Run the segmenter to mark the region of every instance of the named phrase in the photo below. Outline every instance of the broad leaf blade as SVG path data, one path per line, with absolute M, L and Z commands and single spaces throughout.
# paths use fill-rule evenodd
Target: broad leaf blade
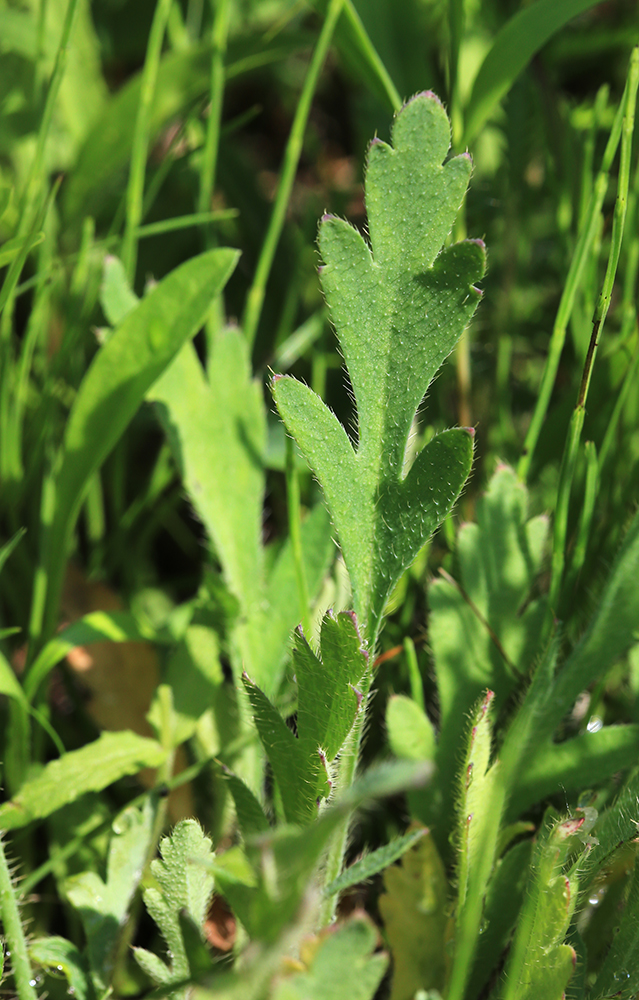
M 137 773 L 145 767 L 156 767 L 164 760 L 165 752 L 158 742 L 127 731 L 115 733 L 104 733 L 95 741 L 78 750 L 72 751 L 46 765 L 36 777 L 26 782 L 14 798 L 0 807 L 0 829 L 7 830 L 22 827 L 37 819 L 42 819 L 90 791 L 100 791 L 122 777 Z

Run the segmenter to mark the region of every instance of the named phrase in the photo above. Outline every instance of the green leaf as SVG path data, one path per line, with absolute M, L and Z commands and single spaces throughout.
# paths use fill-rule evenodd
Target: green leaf
M 326 896 L 333 895 L 369 879 L 387 868 L 400 858 L 410 849 L 428 832 L 425 827 L 419 827 L 402 836 L 396 837 L 387 844 L 372 852 L 367 854 L 349 867 L 336 879 L 323 889 Z
M 477 505 L 477 523 L 464 524 L 458 533 L 457 552 L 459 568 L 459 584 L 449 577 L 437 578 L 429 587 L 429 640 L 433 653 L 440 708 L 440 728 L 437 753 L 437 785 L 439 804 L 437 815 L 431 814 L 432 803 L 411 802 L 417 815 L 426 822 L 436 823 L 445 840 L 446 832 L 442 827 L 453 812 L 455 777 L 468 714 L 475 702 L 487 688 L 495 691 L 497 705 L 501 707 L 515 687 L 519 678 L 528 672 L 536 657 L 545 611 L 545 599 L 530 600 L 530 592 L 541 569 L 548 526 L 547 517 L 528 518 L 528 498 L 526 488 L 510 467 L 501 465 L 491 479 L 488 489 Z
M 508 812 L 510 816 L 518 815 L 535 803 L 556 793 L 567 794 L 598 785 L 617 772 L 624 770 L 637 759 L 639 752 L 639 724 L 605 726 L 596 733 L 587 732 L 559 743 L 550 742 L 534 749 L 524 766 L 512 792 Z
M 310 757 L 317 757 L 318 749 L 322 750 L 328 761 L 332 762 L 341 749 L 352 727 L 359 705 L 357 686 L 363 677 L 368 665 L 368 655 L 364 648 L 354 615 L 348 612 L 341 612 L 335 616 L 330 610 L 323 618 L 320 635 L 320 657 L 315 656 L 299 628 L 296 634 L 293 655 L 293 664 L 297 680 L 298 696 L 297 727 L 301 752 Z
M 354 614 L 341 611 L 336 617 L 330 610 L 323 618 L 320 636 L 321 659 L 312 651 L 299 628 L 296 633 L 293 659 L 298 691 L 297 739 L 262 691 L 244 674 L 243 681 L 250 700 L 256 726 L 282 796 L 285 815 L 289 823 L 307 823 L 316 815 L 319 797 L 328 797 L 330 789 L 328 768 L 342 748 L 351 730 L 360 706 L 361 694 L 356 685 L 360 684 L 368 667 L 368 655 L 363 648 Z
M 305 971 L 282 978 L 273 990 L 272 1000 L 324 1000 L 329 997 L 333 1000 L 372 1000 L 386 971 L 388 959 L 384 953 L 374 954 L 377 942 L 377 930 L 368 916 L 362 914 L 353 916 L 345 923 L 321 937 L 317 943 L 306 942 L 307 950 L 313 949 L 312 957 Z
M 445 981 L 448 896 L 448 890 L 444 868 L 431 835 L 425 828 L 421 828 L 424 837 L 404 855 L 401 865 L 388 868 L 384 875 L 385 893 L 379 898 L 379 907 L 393 959 L 393 974 L 391 1000 L 412 1000 L 418 990 L 431 988 L 442 990 Z
M 94 982 L 102 990 L 109 986 L 115 959 L 114 953 L 120 933 L 141 878 L 153 833 L 153 810 L 148 799 L 142 808 L 128 807 L 114 820 L 108 856 L 106 882 L 94 871 L 88 871 L 68 878 L 65 883 L 65 892 L 70 902 L 80 914 L 87 941 L 88 958 Z
M 0 572 L 1 572 L 6 562 L 26 532 L 26 528 L 21 528 L 5 543 L 0 548 Z
M 516 13 L 499 31 L 476 76 L 465 116 L 464 143 L 470 143 L 477 135 L 497 105 L 532 58 L 555 33 L 572 19 L 595 5 L 598 0 L 537 0 Z
M 341 219 L 325 216 L 320 227 L 321 281 L 357 402 L 358 445 L 355 451 L 342 425 L 310 389 L 288 376 L 274 378 L 273 393 L 280 414 L 321 483 L 337 531 L 353 587 L 355 610 L 370 643 L 375 639 L 387 598 L 398 578 L 454 504 L 470 469 L 473 437 L 465 430 L 448 431 L 430 441 L 404 476 L 405 451 L 412 421 L 434 375 L 470 320 L 481 294 L 472 284 L 483 275 L 485 264 L 484 244 L 468 241 L 440 251 L 464 196 L 472 165 L 468 156 L 455 157 L 442 164 L 450 146 L 450 128 L 444 109 L 432 94 L 419 94 L 398 113 L 393 130 L 394 148 L 376 140 L 370 145 L 365 186 L 371 248 L 357 231 Z
M 312 818 L 317 808 L 315 791 L 316 781 L 309 787 L 305 779 L 308 769 L 308 763 L 299 751 L 297 739 L 277 710 L 245 673 L 242 680 L 248 695 L 255 724 L 280 792 L 285 816 L 288 822 L 305 824 Z
M 393 695 L 388 702 L 386 713 L 386 726 L 389 744 L 394 755 L 402 759 L 417 760 L 433 760 L 435 755 L 435 733 L 432 723 L 424 711 L 409 697 L 402 695 Z
M 613 938 L 612 943 L 594 984 L 588 995 L 589 1000 L 595 1000 L 616 996 L 625 998 L 634 996 L 639 986 L 639 866 L 635 865 L 627 901 L 618 929 Z
M 56 601 L 72 529 L 90 480 L 109 454 L 139 407 L 146 393 L 159 377 L 186 340 L 193 337 L 202 323 L 212 300 L 224 286 L 238 259 L 237 251 L 216 249 L 195 257 L 174 270 L 141 301 L 124 319 L 95 357 L 82 381 L 69 416 L 62 448 L 57 460 L 55 486 L 55 512 L 51 526 L 48 565 L 54 583 L 50 585 L 48 616 L 50 625 L 56 609 L 52 602 Z
M 143 901 L 165 939 L 172 959 L 169 967 L 145 949 L 134 949 L 136 960 L 155 981 L 162 984 L 187 980 L 191 971 L 179 917 L 187 915 L 201 932 L 213 890 L 213 877 L 206 869 L 206 863 L 213 859 L 212 844 L 195 820 L 182 820 L 175 828 L 171 836 L 163 839 L 160 844 L 160 858 L 152 862 L 151 870 L 159 888 L 146 888 Z
M 172 713 L 174 746 L 178 746 L 192 737 L 196 730 L 198 722 L 204 713 L 216 706 L 224 680 L 223 672 L 219 657 L 219 641 L 213 629 L 198 625 L 189 625 L 183 639 L 169 656 L 165 674 L 165 683 L 171 687 L 173 703 Z M 155 700 L 147 717 L 157 732 L 161 727 L 159 704 Z
M 344 793 L 331 802 L 312 823 L 303 828 L 282 826 L 246 841 L 246 854 L 254 869 L 256 885 L 251 889 L 246 877 L 225 879 L 220 872 L 217 884 L 254 941 L 273 942 L 295 916 L 333 833 L 344 818 L 366 802 L 421 785 L 430 778 L 433 769 L 428 765 L 403 761 L 371 768 Z
M 225 769 L 225 777 L 235 805 L 238 824 L 243 837 L 247 838 L 265 832 L 269 830 L 269 823 L 260 803 L 254 794 L 242 780 L 231 772 Z
M 490 788 L 496 779 L 498 764 L 490 768 L 492 744 L 492 714 L 494 694 L 489 690 L 473 712 L 464 765 L 460 773 L 461 785 L 461 800 L 459 808 L 459 832 L 458 911 L 462 911 L 466 899 L 479 882 L 477 875 L 481 870 L 486 850 L 486 831 L 498 824 L 500 817 L 494 814 Z
M 27 704 L 25 693 L 16 675 L 9 662 L 1 651 L 0 653 L 0 694 L 4 695 L 13 699 L 26 708 Z
M 146 767 L 156 767 L 164 761 L 165 751 L 155 740 L 142 737 L 130 731 L 103 733 L 98 739 L 47 764 L 36 777 L 26 782 L 14 798 L 0 807 L 0 829 L 7 830 L 23 827 L 36 820 L 47 816 L 90 791 L 100 791 L 124 776 L 135 774 Z
M 625 654 L 635 640 L 639 621 L 639 589 L 636 584 L 639 573 L 639 514 L 636 514 L 628 531 L 597 605 L 596 612 L 586 632 L 559 672 L 547 712 L 539 721 L 536 736 L 539 741 L 549 738 L 574 703 L 579 693 L 585 689 L 597 678 L 603 677 L 608 669 Z
M 500 959 L 508 944 L 522 904 L 528 878 L 532 846 L 532 840 L 527 840 L 517 844 L 498 861 L 488 887 L 483 914 L 481 943 L 477 950 L 475 961 L 468 989 L 468 1000 L 475 1000 L 481 993 L 499 963 Z
M 29 942 L 29 953 L 32 963 L 37 966 L 54 971 L 63 973 L 69 985 L 69 994 L 80 1000 L 88 1000 L 89 995 L 87 979 L 87 972 L 82 954 L 72 942 L 62 937 L 53 936 L 44 938 L 37 938 Z

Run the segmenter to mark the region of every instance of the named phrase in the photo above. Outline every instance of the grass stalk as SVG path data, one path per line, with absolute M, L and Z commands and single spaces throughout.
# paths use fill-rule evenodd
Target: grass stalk
M 621 101 L 616 115 L 580 231 L 569 269 L 551 334 L 546 362 L 533 415 L 527 432 L 521 457 L 518 464 L 518 475 L 523 480 L 528 479 L 534 453 L 547 412 L 555 382 L 566 334 L 576 295 L 598 231 L 600 216 L 609 181 L 610 170 L 621 137 L 625 100 Z
M 229 0 L 218 0 L 213 6 L 213 22 L 211 34 L 212 50 L 209 100 L 210 106 L 207 122 L 200 177 L 200 187 L 198 201 L 198 211 L 202 213 L 209 211 L 215 183 L 221 124 L 225 77 L 224 62 L 227 44 L 229 15 Z
M 585 361 L 576 405 L 572 417 L 561 466 L 554 525 L 547 627 L 548 628 L 558 607 L 564 573 L 569 504 L 584 420 L 586 403 L 599 341 L 608 311 L 617 270 L 622 243 L 628 195 L 637 88 L 639 84 L 639 47 L 635 47 L 631 56 L 629 72 L 621 108 L 623 109 L 620 164 L 617 194 L 614 211 L 610 251 L 605 276 L 595 310 L 591 337 Z
M 129 177 L 126 194 L 126 217 L 121 257 L 129 280 L 133 285 L 136 270 L 138 237 L 137 232 L 142 220 L 143 212 L 144 183 L 150 134 L 150 121 L 163 42 L 172 0 L 158 0 L 153 17 L 142 75 L 139 103 L 133 138 Z
M 336 25 L 345 0 L 330 0 L 323 26 L 309 66 L 297 107 L 287 145 L 273 208 L 251 287 L 248 293 L 242 326 L 250 347 L 254 344 L 265 295 L 267 282 L 284 224 L 287 208 L 291 194 L 302 149 L 304 135 L 313 97 L 321 70 L 328 52 Z

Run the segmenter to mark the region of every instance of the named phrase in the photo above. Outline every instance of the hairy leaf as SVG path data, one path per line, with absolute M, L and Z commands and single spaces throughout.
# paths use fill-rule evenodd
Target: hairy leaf
M 162 984 L 186 981 L 191 973 L 189 958 L 181 918 L 186 917 L 201 931 L 213 890 L 213 877 L 207 870 L 206 865 L 213 857 L 212 845 L 196 820 L 182 820 L 175 828 L 171 836 L 163 839 L 160 844 L 160 858 L 152 863 L 151 870 L 159 888 L 148 887 L 144 893 L 144 904 L 166 940 L 171 960 L 170 966 L 165 965 L 152 953 L 139 947 L 134 950 L 136 960 L 155 981 Z
M 153 832 L 153 811 L 148 800 L 143 808 L 128 807 L 114 821 L 108 856 L 106 882 L 94 871 L 87 871 L 67 879 L 65 885 L 66 895 L 75 909 L 79 911 L 87 941 L 87 954 L 93 980 L 96 986 L 103 990 L 109 986 L 114 962 L 114 952 L 120 931 L 141 878 Z
M 366 179 L 366 198 L 371 246 L 349 223 L 334 217 L 324 217 L 320 229 L 321 281 L 347 367 L 357 406 L 358 442 L 355 450 L 342 425 L 310 389 L 288 376 L 275 378 L 272 391 L 281 416 L 321 483 L 337 532 L 353 587 L 355 609 L 369 642 L 375 639 L 387 597 L 399 577 L 453 505 L 468 474 L 472 457 L 472 437 L 466 430 L 450 430 L 430 441 L 404 476 L 406 446 L 414 415 L 440 365 L 454 346 L 475 309 L 481 293 L 472 285 L 485 272 L 484 244 L 468 241 L 439 252 L 451 229 L 468 183 L 472 163 L 466 154 L 443 162 L 450 145 L 450 125 L 440 101 L 426 92 L 405 105 L 395 119 L 392 147 L 376 139 L 370 146 Z

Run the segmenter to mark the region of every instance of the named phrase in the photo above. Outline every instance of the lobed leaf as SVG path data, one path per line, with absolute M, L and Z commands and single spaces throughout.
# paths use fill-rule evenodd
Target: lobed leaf
M 440 251 L 466 190 L 471 168 L 469 156 L 454 157 L 442 165 L 450 144 L 450 126 L 444 110 L 436 96 L 424 92 L 405 105 L 395 118 L 392 147 L 375 139 L 370 145 L 366 178 L 366 198 L 371 246 L 345 221 L 328 216 L 321 221 L 319 241 L 322 256 L 321 281 L 346 364 L 357 406 L 358 442 L 355 450 L 342 425 L 310 389 L 288 376 L 274 378 L 273 393 L 279 412 L 320 482 L 337 531 L 353 587 L 355 609 L 369 642 L 375 639 L 386 600 L 394 584 L 453 505 L 471 468 L 472 435 L 462 429 L 441 433 L 424 448 L 404 477 L 404 458 L 412 420 L 438 368 L 454 346 L 475 310 L 480 294 L 473 284 L 485 272 L 484 244 L 470 241 Z
M 208 863 L 213 860 L 212 844 L 195 820 L 183 820 L 178 823 L 170 837 L 166 837 L 159 843 L 160 858 L 152 862 L 151 871 L 159 888 L 149 887 L 144 891 L 144 901 L 149 913 L 159 928 L 168 945 L 171 962 L 169 967 L 145 949 L 135 949 L 134 953 L 138 963 L 157 983 L 164 984 L 187 981 L 191 972 L 182 919 L 187 918 L 201 931 L 213 890 L 213 876 L 208 869 Z

